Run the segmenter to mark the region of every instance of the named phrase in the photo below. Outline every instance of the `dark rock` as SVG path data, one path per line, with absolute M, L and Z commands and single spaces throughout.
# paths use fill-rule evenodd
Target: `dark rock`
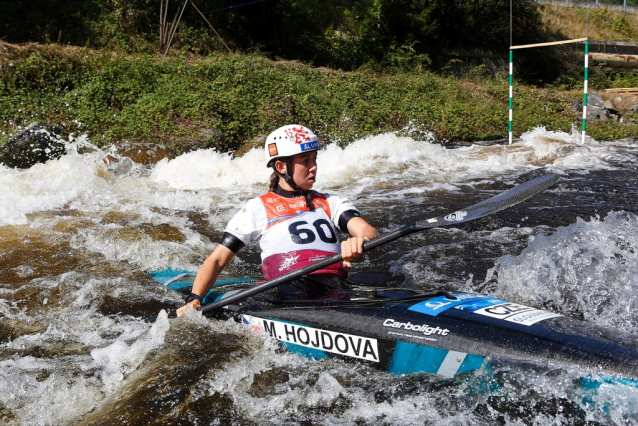
M 0 146 L 0 162 L 11 168 L 17 168 L 26 169 L 38 163 L 43 163 L 49 160 L 57 159 L 66 154 L 65 144 L 59 137 L 61 132 L 58 127 L 44 123 L 35 122 L 31 124 L 21 131 L 12 136 L 8 141 Z
M 165 158 L 171 160 L 175 158 L 175 154 L 173 152 L 162 146 L 154 144 L 143 144 L 128 142 L 122 142 L 106 148 L 110 153 L 123 157 L 127 157 L 136 163 L 147 164 L 155 164 Z
M 242 157 L 249 151 L 254 148 L 260 149 L 264 150 L 265 144 L 266 136 L 258 136 L 251 141 L 243 145 L 232 154 L 232 158 L 238 158 Z
M 591 92 L 593 93 L 588 94 L 587 101 L 588 99 L 588 106 L 591 107 L 605 108 L 605 105 L 601 95 L 596 92 Z
M 76 144 L 76 149 L 77 153 L 81 155 L 93 153 L 98 151 L 98 148 L 90 144 L 86 143 L 84 144 Z
M 612 100 L 608 100 L 604 102 L 604 105 L 607 110 L 613 114 L 617 114 L 618 113 L 618 109 L 615 104 Z
M 582 101 L 581 99 L 575 99 L 571 101 L 571 111 L 574 112 L 582 112 L 583 108 Z
M 131 159 L 127 157 L 118 158 L 108 155 L 102 159 L 107 166 L 107 170 L 117 177 L 123 176 L 129 173 L 133 167 L 134 163 Z
M 601 119 L 601 120 L 605 120 L 609 118 L 609 113 L 606 109 L 602 108 L 603 109 L 596 107 L 588 109 L 588 117 L 592 118 L 597 117 Z

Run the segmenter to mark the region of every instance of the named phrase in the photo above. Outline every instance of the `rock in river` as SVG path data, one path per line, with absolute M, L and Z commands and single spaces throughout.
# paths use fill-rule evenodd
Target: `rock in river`
M 12 136 L 9 140 L 0 146 L 0 162 L 11 168 L 19 168 L 24 169 L 29 168 L 35 164 L 45 162 L 52 159 L 57 159 L 66 153 L 65 144 L 59 137 L 61 132 L 58 127 L 44 123 L 34 122 L 21 131 Z
M 175 158 L 175 154 L 171 151 L 162 146 L 154 144 L 144 144 L 128 142 L 124 142 L 113 145 L 107 149 L 111 154 L 116 154 L 122 157 L 129 157 L 134 163 L 148 164 L 155 164 L 164 158 L 171 160 Z

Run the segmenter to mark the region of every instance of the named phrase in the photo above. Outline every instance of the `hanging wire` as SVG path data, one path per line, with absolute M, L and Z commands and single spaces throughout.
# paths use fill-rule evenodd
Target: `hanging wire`
M 172 29 L 172 33 L 169 40 L 164 56 L 165 58 L 168 52 L 174 36 L 178 25 L 184 11 L 186 7 L 188 0 L 185 0 L 184 4 L 179 15 L 179 17 L 175 25 Z
M 203 12 L 203 14 L 206 14 L 213 13 L 225 10 L 227 10 L 243 6 L 261 2 L 266 1 L 264 0 L 257 0 L 255 1 L 254 1 L 237 5 L 235 5 L 223 8 L 217 9 L 211 11 Z
M 207 23 L 215 33 L 221 42 L 226 48 L 228 52 L 232 54 L 232 51 L 230 49 L 219 34 L 212 25 L 206 18 L 204 14 L 199 10 L 193 2 L 192 0 L 190 2 L 191 4 L 197 11 Z

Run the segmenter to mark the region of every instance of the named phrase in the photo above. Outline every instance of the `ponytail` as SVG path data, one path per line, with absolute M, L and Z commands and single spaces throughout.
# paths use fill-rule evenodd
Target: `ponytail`
M 276 191 L 279 187 L 279 182 L 280 176 L 275 172 L 274 171 L 271 175 L 270 180 L 270 186 L 269 191 L 272 192 Z

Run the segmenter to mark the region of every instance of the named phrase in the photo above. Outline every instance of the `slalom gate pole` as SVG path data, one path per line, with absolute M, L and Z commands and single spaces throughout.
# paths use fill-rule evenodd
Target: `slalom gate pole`
M 510 21 L 509 23 L 510 37 L 509 66 L 509 144 L 512 145 L 513 119 L 513 54 L 512 50 L 513 42 L 513 0 L 510 0 Z
M 510 70 L 509 74 L 510 78 L 509 91 L 510 89 L 509 100 L 509 143 L 512 144 L 513 118 L 513 51 L 515 49 L 522 49 L 527 48 L 549 46 L 580 42 L 585 42 L 585 54 L 584 89 L 583 111 L 582 134 L 582 143 L 584 143 L 586 131 L 586 115 L 588 83 L 588 54 L 589 46 L 587 37 L 583 38 L 559 41 L 524 45 L 510 46 Z
M 585 142 L 586 129 L 587 115 L 587 105 L 588 83 L 588 40 L 585 43 L 585 59 L 584 82 L 584 87 L 583 110 L 582 131 L 582 135 L 581 144 Z
M 513 52 L 510 48 L 509 57 L 509 144 L 512 144 L 513 122 Z

